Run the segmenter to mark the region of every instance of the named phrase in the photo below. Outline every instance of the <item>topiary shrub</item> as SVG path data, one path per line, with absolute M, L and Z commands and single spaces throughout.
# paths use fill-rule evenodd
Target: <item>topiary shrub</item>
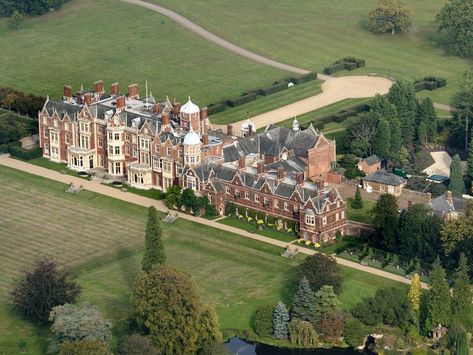
M 426 81 L 425 84 L 425 88 L 430 91 L 434 90 L 438 88 L 438 85 L 436 81 Z
M 273 333 L 273 313 L 276 305 L 270 304 L 265 304 L 260 306 L 256 309 L 255 316 L 254 325 L 254 329 L 257 334 L 262 337 L 270 337 Z
M 258 95 L 266 96 L 278 92 L 282 91 L 288 88 L 288 82 L 284 81 L 280 82 L 277 82 L 271 86 L 266 88 L 262 88 L 257 91 Z
M 357 65 L 356 62 L 345 62 L 344 65 L 344 69 L 350 71 L 357 69 Z
M 291 82 L 295 83 L 296 84 L 303 84 L 303 83 L 317 79 L 317 74 L 313 72 L 306 74 L 299 77 L 291 78 Z

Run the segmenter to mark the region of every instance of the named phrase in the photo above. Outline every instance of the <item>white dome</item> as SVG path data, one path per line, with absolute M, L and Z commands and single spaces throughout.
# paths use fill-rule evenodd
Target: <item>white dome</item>
M 183 105 L 180 109 L 180 112 L 186 114 L 194 114 L 200 112 L 200 111 L 199 107 L 192 102 L 190 97 L 189 96 L 187 103 Z
M 192 130 L 185 135 L 183 144 L 186 145 L 196 145 L 201 143 L 200 138 L 198 134 Z
M 256 127 L 255 124 L 248 119 L 243 124 L 242 122 L 241 129 L 243 131 L 247 131 L 249 130 L 249 126 L 252 126 L 252 131 L 254 132 L 256 131 Z

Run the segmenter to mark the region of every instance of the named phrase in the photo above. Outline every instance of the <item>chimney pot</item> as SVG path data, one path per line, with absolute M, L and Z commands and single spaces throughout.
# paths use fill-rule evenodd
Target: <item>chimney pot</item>
M 200 113 L 200 117 L 201 121 L 205 121 L 203 120 L 207 119 L 207 107 L 205 107 L 201 109 Z
M 114 83 L 112 84 L 111 85 L 111 94 L 112 96 L 116 96 L 119 95 L 120 90 L 119 87 L 119 83 Z
M 246 164 L 246 158 L 244 155 L 243 157 L 239 157 L 238 161 L 239 169 L 241 169 L 245 168 Z
M 202 137 L 202 141 L 204 145 L 208 145 L 209 143 L 209 138 L 208 134 L 203 134 Z
M 227 135 L 231 136 L 235 135 L 233 133 L 233 125 L 229 124 L 227 126 Z
M 84 96 L 84 103 L 88 106 L 90 106 L 92 103 L 92 94 L 90 93 L 86 93 Z
M 296 175 L 296 184 L 298 185 L 302 185 L 304 182 L 304 173 L 302 172 L 297 172 Z M 319 187 L 317 184 L 317 189 L 319 189 Z
M 169 125 L 170 121 L 169 116 L 167 113 L 163 113 L 161 119 L 162 117 L 162 125 L 165 126 Z
M 72 97 L 72 87 L 68 85 L 64 85 L 64 99 L 70 100 Z
M 284 179 L 284 169 L 282 167 L 278 167 L 277 170 L 277 179 L 280 180 Z
M 251 137 L 253 136 L 253 127 L 250 123 L 248 126 L 248 136 Z

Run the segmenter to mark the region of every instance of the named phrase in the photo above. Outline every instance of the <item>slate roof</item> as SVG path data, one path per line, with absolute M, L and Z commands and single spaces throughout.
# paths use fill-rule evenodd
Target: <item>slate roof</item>
M 403 184 L 406 180 L 392 173 L 390 173 L 384 170 L 379 170 L 364 178 L 364 181 L 379 183 L 381 184 L 397 186 Z
M 231 162 L 236 161 L 241 157 L 239 156 L 243 156 L 234 144 L 232 144 L 223 148 L 224 162 Z
M 363 159 L 367 164 L 369 166 L 375 165 L 376 164 L 382 161 L 381 160 L 377 155 L 372 155 L 368 157 L 364 159 Z
M 273 194 L 281 196 L 288 198 L 291 196 L 295 189 L 295 187 L 296 186 L 285 183 L 280 182 Z
M 213 169 L 215 171 L 217 179 L 221 179 L 227 181 L 231 181 L 237 172 L 236 170 L 225 167 L 221 165 L 215 165 Z
M 443 194 L 431 200 L 429 204 L 434 213 L 441 215 L 445 213 L 456 211 L 457 212 L 462 212 L 465 206 L 465 199 L 456 197 L 452 197 L 452 204 L 448 200 L 446 194 Z
M 76 115 L 82 111 L 82 106 L 79 106 L 56 101 L 50 99 L 47 103 L 45 108 L 50 116 L 54 113 L 54 110 L 56 110 L 62 119 L 62 116 L 63 118 L 66 112 L 69 115 L 71 119 L 75 120 L 76 119 Z

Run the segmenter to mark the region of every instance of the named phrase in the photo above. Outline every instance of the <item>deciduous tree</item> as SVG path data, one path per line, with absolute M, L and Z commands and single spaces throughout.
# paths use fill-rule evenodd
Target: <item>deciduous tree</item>
M 66 303 L 75 302 L 80 294 L 81 288 L 75 281 L 71 280 L 69 274 L 64 268 L 60 268 L 52 258 L 42 256 L 37 259 L 30 270 L 25 270 L 23 275 L 16 283 L 11 293 L 14 309 L 23 316 L 35 322 L 44 323 L 48 321 L 49 315 L 53 307 Z
M 448 50 L 456 55 L 463 57 L 471 57 L 473 54 L 473 33 L 471 30 L 473 23 L 473 0 L 449 0 L 444 6 L 436 18 L 438 26 L 438 30 L 447 36 Z
M 59 345 L 59 355 L 106 355 L 111 353 L 108 351 L 106 343 L 102 341 L 83 340 L 81 341 L 65 341 Z
M 446 275 L 445 271 L 441 265 L 439 258 L 437 258 L 433 265 L 430 275 L 431 284 L 428 304 L 427 308 L 426 329 L 430 330 L 431 329 L 439 324 L 448 325 L 451 318 L 451 299 L 450 290 L 446 280 Z
M 17 11 L 14 11 L 10 18 L 11 23 L 17 30 L 19 33 L 21 24 L 24 22 L 24 15 Z
M 367 332 L 366 328 L 363 323 L 361 323 L 357 318 L 349 317 L 346 321 L 343 333 L 344 339 L 346 343 L 353 347 L 356 347 L 364 345 L 364 341 L 366 336 L 367 336 Z
M 221 333 L 215 325 L 215 315 L 212 314 L 213 321 L 206 314 L 207 308 L 202 305 L 195 283 L 187 273 L 180 272 L 170 267 L 159 265 L 155 265 L 148 273 L 143 272 L 138 275 L 133 288 L 132 299 L 138 316 L 142 321 L 149 334 L 150 338 L 157 349 L 164 353 L 176 353 L 180 354 L 195 353 L 199 347 L 200 338 L 221 340 Z M 206 320 L 201 319 L 206 316 Z
M 107 344 L 111 337 L 111 324 L 108 320 L 104 319 L 100 311 L 94 306 L 86 303 L 81 305 L 66 304 L 54 307 L 50 314 L 49 319 L 52 323 L 51 330 L 54 335 L 49 347 L 49 352 L 56 352 L 62 343 L 67 341 L 71 342 L 82 341 L 100 342 Z
M 448 256 L 456 249 L 461 242 L 465 240 L 473 237 L 473 226 L 471 222 L 473 215 L 473 201 L 466 201 L 464 209 L 464 215 L 463 215 L 456 219 L 452 219 L 448 221 L 441 227 L 440 234 L 441 239 L 442 243 L 443 253 Z
M 294 347 L 305 348 L 314 348 L 317 346 L 317 342 L 318 336 L 313 326 L 310 322 L 304 321 L 297 319 L 293 319 L 288 325 L 290 341 Z
M 453 194 L 454 196 L 461 197 L 465 192 L 465 185 L 463 179 L 463 174 L 460 157 L 457 153 L 452 159 L 450 170 L 450 176 L 449 189 Z
M 278 339 L 287 339 L 288 335 L 288 324 L 290 317 L 287 309 L 284 303 L 280 302 L 279 301 L 273 313 L 273 323 L 274 337 Z
M 144 354 L 149 355 L 158 355 L 158 351 L 156 349 L 153 345 L 149 338 L 146 337 L 139 334 L 132 334 L 130 335 L 126 335 L 121 342 L 118 348 L 118 355 L 140 355 Z
M 315 294 L 311 288 L 308 279 L 304 276 L 300 279 L 299 284 L 294 297 L 291 309 L 292 318 L 297 318 L 301 320 L 310 322 L 315 323 L 317 317 L 316 314 L 316 299 Z
M 370 30 L 374 33 L 383 33 L 390 32 L 393 36 L 396 32 L 399 33 L 408 32 L 412 25 L 412 21 L 410 15 L 410 11 L 404 3 L 398 0 L 380 0 L 376 9 L 369 14 L 369 22 Z
M 408 296 L 412 310 L 413 310 L 416 316 L 416 319 L 418 325 L 419 323 L 420 315 L 421 299 L 422 291 L 421 287 L 421 283 L 419 275 L 415 273 L 412 279 L 410 287 L 408 294 Z
M 345 324 L 346 316 L 344 312 L 338 310 L 333 312 L 327 313 L 320 318 L 316 325 L 316 330 L 320 336 L 329 341 L 333 341 L 337 340 L 342 336 Z
M 372 243 L 376 246 L 388 251 L 397 252 L 397 234 L 399 223 L 399 217 L 398 206 L 396 197 L 391 194 L 382 194 L 371 211 L 371 215 L 372 223 L 375 229 L 375 232 L 373 236 Z
M 162 239 L 162 234 L 159 220 L 156 208 L 152 205 L 148 210 L 148 219 L 146 228 L 145 241 L 145 248 L 142 265 L 142 269 L 146 272 L 150 271 L 153 266 L 157 264 L 164 264 L 166 261 L 166 256 L 164 250 L 164 245 Z
M 332 257 L 319 253 L 307 257 L 298 267 L 298 272 L 300 277 L 304 276 L 308 279 L 311 289 L 316 293 L 323 285 L 333 286 L 335 293 L 340 293 L 341 290 L 342 280 L 338 270 L 336 261 Z

